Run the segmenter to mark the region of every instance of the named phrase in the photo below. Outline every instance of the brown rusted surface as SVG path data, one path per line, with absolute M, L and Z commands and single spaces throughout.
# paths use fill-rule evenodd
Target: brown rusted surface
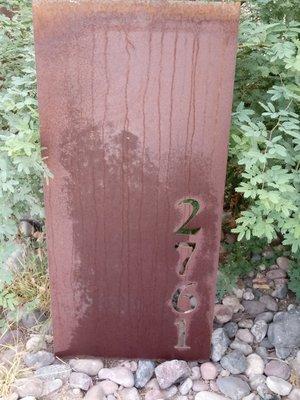
M 70 1 L 39 1 L 34 1 L 34 15 L 42 144 L 46 149 L 47 163 L 55 177 L 45 189 L 48 249 L 51 278 L 55 349 L 59 355 L 97 355 L 111 357 L 205 359 L 209 357 L 219 246 L 221 217 L 229 131 L 239 6 L 234 4 L 186 2 Z

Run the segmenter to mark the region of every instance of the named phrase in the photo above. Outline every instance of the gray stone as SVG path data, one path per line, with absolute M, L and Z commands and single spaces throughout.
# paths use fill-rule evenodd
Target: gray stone
M 139 388 L 143 388 L 152 377 L 154 372 L 155 367 L 155 363 L 153 361 L 149 360 L 139 360 L 137 370 L 135 374 L 135 387 Z
M 256 352 L 263 360 L 267 360 L 269 356 L 269 355 L 265 347 L 260 346 L 256 348 Z
M 23 235 L 25 237 L 29 237 L 33 235 L 34 231 L 34 229 L 33 225 L 28 222 L 29 221 L 24 220 L 19 222 L 19 230 L 22 236 Z
M 180 360 L 173 360 L 171 361 L 167 361 L 162 363 L 155 368 L 155 372 L 157 380 L 161 389 L 167 389 L 172 385 L 181 381 L 185 379 L 189 376 L 191 372 L 186 361 Z
M 220 377 L 222 378 L 218 378 L 217 383 L 219 390 L 226 396 L 233 400 L 240 400 L 244 397 L 248 395 L 250 392 L 250 388 L 248 384 L 240 378 L 234 377 Z
M 288 396 L 292 389 L 292 385 L 288 382 L 280 378 L 272 376 L 268 376 L 266 380 L 266 384 L 268 387 L 272 392 L 281 396 Z
M 271 349 L 275 347 L 272 345 L 267 337 L 266 337 L 260 342 L 260 346 L 265 348 L 267 349 Z
M 276 356 L 281 359 L 285 359 L 290 356 L 291 352 L 291 349 L 289 348 L 275 347 Z
M 282 284 L 277 284 L 275 285 L 275 289 L 272 293 L 271 295 L 276 298 L 281 299 L 282 299 L 286 298 L 288 292 L 288 288 L 286 283 L 280 283 Z
M 277 360 L 270 360 L 272 361 L 268 362 L 266 366 L 264 371 L 265 375 L 269 376 L 273 376 L 281 378 L 285 380 L 288 380 L 291 374 L 291 369 L 287 363 Z
M 287 348 L 292 349 L 300 346 L 300 334 L 299 336 L 300 328 L 300 313 L 294 313 L 286 312 L 281 314 L 279 319 L 274 322 L 270 324 L 268 331 L 268 338 L 272 345 L 277 349 L 283 348 Z
M 35 397 L 40 397 L 42 393 L 43 387 L 43 383 L 40 379 L 33 377 L 29 377 L 31 378 L 26 378 L 18 379 L 14 382 L 13 387 L 16 391 L 20 397 L 32 396 Z
M 264 304 L 259 301 L 255 300 L 244 300 L 242 303 L 245 309 L 245 313 L 246 313 L 253 317 L 258 316 L 256 315 L 260 314 L 266 310 L 266 308 Z
M 238 324 L 232 321 L 227 323 L 223 326 L 223 328 L 229 338 L 234 338 L 238 329 Z
M 256 322 L 251 329 L 251 333 L 252 333 L 256 341 L 256 342 L 260 343 L 265 337 L 267 333 L 268 328 L 268 324 L 263 320 L 260 320 Z
M 76 372 L 81 372 L 86 374 L 90 376 L 96 376 L 99 372 L 102 367 L 103 369 L 103 363 L 101 359 L 91 358 L 87 359 L 73 359 L 69 361 L 69 364 L 72 369 Z
M 252 353 L 253 352 L 252 347 L 248 344 L 239 340 L 240 339 L 236 339 L 231 343 L 230 347 L 231 349 L 240 351 L 241 352 L 246 356 Z
M 265 311 L 267 312 L 264 312 L 260 314 L 255 317 L 254 323 L 261 320 L 266 321 L 264 322 L 268 323 L 272 322 L 274 314 L 270 311 Z
M 36 397 L 30 396 L 25 396 L 27 397 L 24 397 L 20 400 L 36 400 Z
M 55 379 L 53 380 L 44 382 L 42 394 L 42 396 L 47 396 L 57 391 L 62 387 L 63 383 L 64 382 L 60 379 Z
M 60 379 L 64 381 L 68 379 L 70 376 L 71 372 L 71 368 L 66 364 L 52 364 L 54 365 L 47 366 L 40 368 L 35 371 L 35 376 L 40 379 L 43 380 L 47 380 Z
M 282 256 L 277 258 L 276 262 L 279 268 L 285 271 L 287 271 L 289 268 L 290 260 L 286 257 Z
M 92 385 L 92 380 L 90 376 L 84 373 L 78 372 L 72 372 L 70 375 L 70 387 L 73 388 L 78 388 L 82 390 L 87 391 Z
M 269 295 L 264 295 L 260 297 L 259 301 L 263 303 L 269 311 L 276 312 L 278 311 L 278 303 Z
M 131 387 L 133 388 L 125 388 L 121 390 L 118 392 L 118 396 L 120 400 L 140 400 L 141 398 L 138 391 L 135 387 Z
M 125 387 L 133 387 L 134 385 L 134 377 L 132 371 L 125 367 L 117 366 L 118 367 L 107 368 L 103 368 L 99 371 L 98 376 L 100 380 L 103 380 L 108 379 L 116 383 Z
M 34 369 L 38 369 L 42 367 L 50 365 L 54 362 L 55 358 L 53 354 L 49 352 L 42 350 L 35 353 L 27 353 L 24 358 L 24 363 L 25 363 L 27 367 Z
M 212 337 L 212 346 L 211 357 L 214 362 L 219 362 L 222 357 L 225 353 L 230 343 L 230 340 L 227 335 L 224 329 L 220 328 L 218 328 L 213 332 Z
M 266 274 L 266 277 L 271 280 L 281 279 L 286 277 L 286 271 L 285 271 L 281 269 L 271 269 L 273 270 L 269 270 Z
M 246 359 L 244 355 L 241 351 L 237 350 L 233 350 L 233 351 L 229 353 L 222 358 L 220 362 L 223 368 L 227 370 L 232 374 L 239 374 L 245 372 L 247 365 Z

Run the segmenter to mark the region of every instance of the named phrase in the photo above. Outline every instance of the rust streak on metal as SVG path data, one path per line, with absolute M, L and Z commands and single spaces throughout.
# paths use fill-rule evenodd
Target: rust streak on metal
M 47 235 L 52 295 L 55 352 L 59 355 L 96 355 L 110 357 L 208 359 L 210 348 L 223 197 L 234 73 L 239 7 L 236 3 L 206 3 L 182 1 L 60 0 L 33 0 L 41 137 L 48 165 L 55 177 L 45 189 Z

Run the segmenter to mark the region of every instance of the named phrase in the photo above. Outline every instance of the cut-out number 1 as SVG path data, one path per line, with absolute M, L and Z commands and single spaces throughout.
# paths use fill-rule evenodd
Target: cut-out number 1
M 178 344 L 174 347 L 181 350 L 186 349 L 190 349 L 190 348 L 186 343 L 187 332 L 186 329 L 186 322 L 184 319 L 180 319 L 176 321 L 175 324 L 177 326 L 178 334 L 177 333 L 178 339 Z

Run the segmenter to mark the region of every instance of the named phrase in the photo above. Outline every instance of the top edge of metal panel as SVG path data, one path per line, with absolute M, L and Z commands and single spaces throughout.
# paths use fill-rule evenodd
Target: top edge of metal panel
M 205 2 L 186 0 L 139 0 L 53 0 L 33 0 L 33 8 L 57 6 L 69 7 L 84 6 L 86 11 L 106 13 L 123 14 L 129 14 L 133 12 L 145 12 L 149 14 L 179 18 L 184 17 L 192 17 L 200 20 L 204 19 L 221 20 L 225 20 L 234 21 L 239 19 L 240 11 L 240 2 Z

